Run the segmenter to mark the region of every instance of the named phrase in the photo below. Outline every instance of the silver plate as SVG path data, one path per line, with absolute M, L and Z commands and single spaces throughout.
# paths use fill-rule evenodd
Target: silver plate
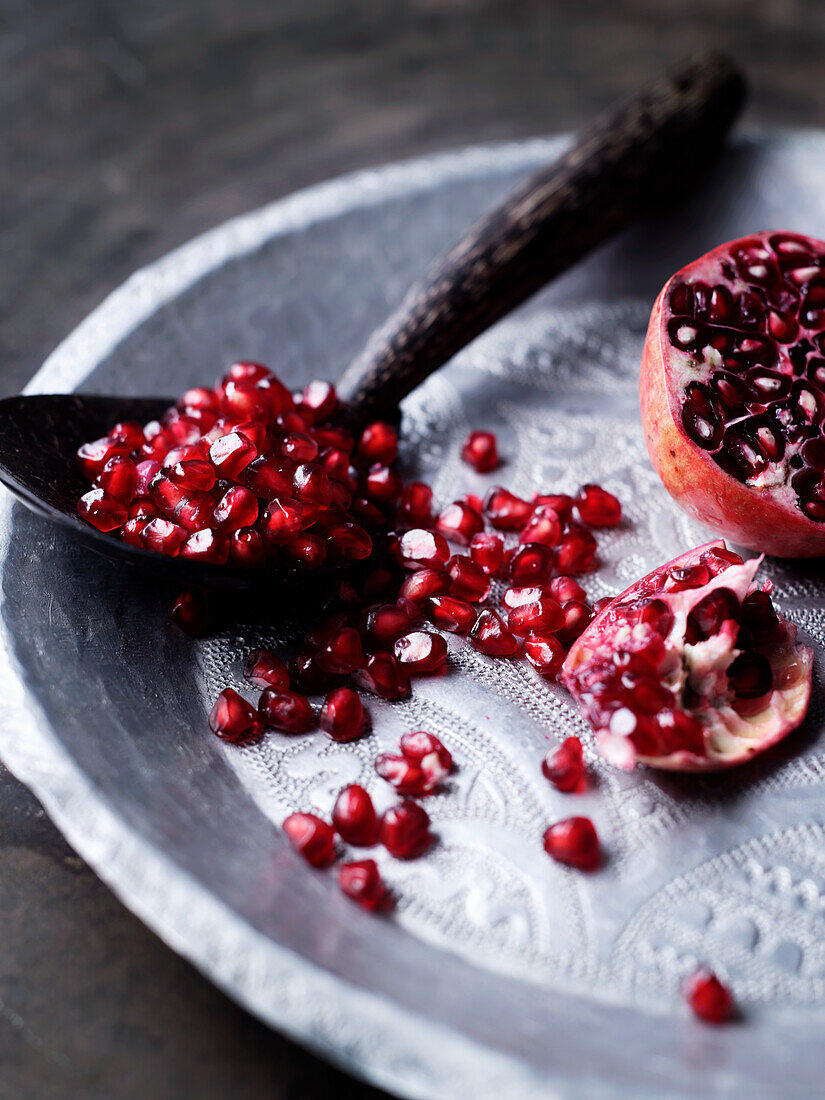
M 3 497 L 2 757 L 39 797 L 64 834 L 132 910 L 237 1000 L 268 1022 L 353 1071 L 409 1098 L 776 1096 L 821 1095 L 821 1030 L 825 1014 L 825 870 L 823 708 L 818 674 L 810 719 L 777 755 L 727 776 L 700 779 L 617 773 L 588 754 L 596 785 L 583 797 L 563 796 L 545 784 L 538 767 L 549 743 L 584 728 L 562 691 L 545 685 L 522 664 L 490 661 L 453 643 L 449 675 L 420 683 L 407 704 L 372 706 L 376 734 L 364 742 L 339 747 L 320 735 L 273 737 L 248 750 L 224 746 L 205 730 L 205 710 L 220 687 L 238 682 L 241 654 L 253 642 L 287 645 L 301 625 L 243 626 L 208 641 L 191 642 L 165 622 L 166 594 L 80 549 Z M 501 479 L 519 492 L 599 480 L 621 496 L 628 521 L 600 539 L 603 566 L 588 584 L 596 599 L 705 538 L 668 500 L 644 456 L 634 391 L 649 303 L 668 273 L 718 241 L 772 226 L 825 235 L 825 136 L 794 134 L 741 140 L 692 201 L 612 244 L 477 342 L 405 403 L 407 469 L 432 481 L 442 501 L 488 483 L 457 462 L 457 444 L 470 425 L 497 429 L 507 461 Z M 523 173 L 559 150 L 558 139 L 462 152 L 370 171 L 298 194 L 212 231 L 128 280 L 60 346 L 33 381 L 29 391 L 174 392 L 211 378 L 233 357 L 262 358 L 292 383 L 336 375 L 434 254 Z M 328 809 L 339 786 L 360 779 L 387 803 L 370 761 L 405 729 L 424 727 L 444 736 L 460 767 L 448 790 L 428 803 L 441 842 L 429 856 L 411 863 L 381 862 L 400 902 L 393 919 L 370 918 L 340 895 L 333 874 L 313 872 L 288 850 L 276 825 L 291 807 Z M 604 871 L 587 878 L 545 858 L 539 841 L 546 823 L 576 811 L 593 815 L 610 856 Z M 713 1031 L 690 1018 L 679 996 L 679 981 L 701 959 L 731 980 L 743 1009 L 742 1023 Z M 822 569 L 767 563 L 782 606 L 820 653 L 825 635 Z

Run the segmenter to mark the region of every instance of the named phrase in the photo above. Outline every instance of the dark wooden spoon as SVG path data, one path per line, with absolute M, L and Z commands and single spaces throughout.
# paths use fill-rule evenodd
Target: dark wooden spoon
M 558 161 L 542 169 L 479 221 L 452 250 L 436 262 L 421 282 L 412 287 L 401 306 L 374 335 L 337 386 L 352 426 L 397 414 L 398 402 L 465 345 L 612 234 L 628 225 L 660 200 L 691 188 L 720 147 L 745 98 L 745 81 L 727 58 L 713 53 L 694 60 L 643 90 L 625 105 L 588 128 Z M 102 436 L 117 421 L 155 419 L 174 401 L 170 399 L 71 395 L 19 396 L 0 401 L 0 479 L 28 508 L 59 524 L 93 550 L 185 584 L 233 587 L 294 580 L 298 574 L 281 570 L 254 571 L 225 565 L 207 565 L 132 547 L 82 521 L 75 511 L 78 498 L 89 487 L 75 467 L 75 451 L 82 442 Z

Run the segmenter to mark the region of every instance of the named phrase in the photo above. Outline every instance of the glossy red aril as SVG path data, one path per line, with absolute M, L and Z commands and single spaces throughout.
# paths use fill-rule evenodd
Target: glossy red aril
M 592 566 L 595 557 L 597 546 L 596 540 L 590 531 L 576 523 L 569 523 L 565 529 L 561 539 L 555 550 L 555 564 L 557 571 L 563 574 L 578 574 L 588 571 Z
M 553 549 L 541 544 L 527 544 L 521 545 L 511 552 L 509 558 L 505 553 L 505 563 L 507 567 L 507 573 L 513 584 L 519 586 L 545 582 L 549 579 L 554 563 Z
M 372 648 L 383 649 L 391 648 L 392 644 L 398 637 L 410 629 L 412 622 L 410 614 L 406 607 L 402 607 L 397 604 L 383 604 L 369 610 L 365 615 L 363 630 L 366 641 Z
M 364 666 L 353 674 L 354 682 L 364 690 L 390 701 L 397 701 L 408 697 L 411 691 L 409 674 L 390 653 L 376 653 L 367 656 Z
M 532 634 L 551 634 L 564 625 L 565 619 L 565 614 L 560 604 L 549 596 L 530 603 L 523 604 L 510 610 L 508 617 L 508 626 L 512 633 L 521 636 Z
M 533 511 L 528 522 L 521 531 L 519 537 L 519 543 L 541 544 L 550 547 L 556 546 L 561 538 L 562 526 L 560 519 L 554 509 L 547 505 L 537 505 Z
M 216 475 L 214 466 L 204 458 L 196 457 L 164 466 L 163 471 L 166 476 L 185 492 L 208 491 L 214 487 L 216 480 Z
M 449 561 L 447 568 L 448 575 L 450 579 L 450 595 L 465 600 L 477 603 L 486 598 L 490 589 L 490 579 L 481 566 L 467 556 L 461 555 L 455 555 Z
M 594 615 L 593 609 L 583 601 L 571 599 L 562 604 L 564 615 L 564 625 L 556 631 L 557 636 L 562 645 L 569 648 L 581 635 L 593 619 Z
M 572 736 L 567 738 L 556 749 L 549 751 L 542 765 L 543 776 L 559 790 L 568 793 L 578 790 L 582 785 L 585 773 L 582 744 L 578 737 Z
M 512 657 L 518 654 L 518 642 L 495 611 L 488 609 L 480 613 L 470 633 L 470 643 L 473 648 L 487 656 L 500 657 Z
M 372 539 L 362 527 L 352 522 L 345 522 L 330 528 L 327 532 L 325 544 L 328 558 L 331 562 L 360 561 L 369 557 L 373 547 Z
M 267 649 L 259 648 L 251 651 L 246 659 L 243 671 L 244 678 L 254 686 L 262 690 L 268 687 L 279 689 L 289 688 L 289 675 L 286 665 L 277 656 Z
M 386 810 L 381 819 L 379 827 L 379 841 L 396 858 L 406 859 L 418 857 L 431 846 L 433 839 L 430 829 L 430 818 L 426 811 L 418 804 L 408 799 Z
M 427 781 L 434 786 L 449 774 L 453 766 L 452 755 L 438 738 L 426 731 L 413 731 L 402 736 L 399 745 L 402 755 L 410 762 L 420 767 Z
M 255 495 L 248 489 L 238 486 L 233 486 L 227 490 L 216 505 L 212 514 L 212 519 L 214 527 L 221 532 L 228 533 L 243 527 L 251 527 L 258 518 L 258 501 Z
M 335 859 L 335 834 L 331 826 L 317 815 L 309 813 L 293 813 L 284 820 L 282 827 L 294 849 L 313 867 L 325 867 Z
M 138 477 L 136 465 L 130 458 L 120 455 L 108 459 L 97 480 L 97 484 L 116 500 L 124 504 L 129 504 L 133 499 L 135 495 Z
M 462 635 L 467 634 L 475 622 L 477 613 L 475 609 L 471 603 L 448 596 L 438 596 L 430 598 L 426 603 L 425 613 L 430 622 L 439 629 Z
M 461 456 L 464 462 L 471 466 L 480 473 L 485 473 L 494 470 L 499 464 L 496 435 L 487 431 L 473 431 L 468 436 L 461 449 Z
M 386 505 L 398 499 L 403 487 L 400 475 L 392 468 L 379 463 L 370 467 L 365 482 L 365 491 L 368 498 L 376 503 Z
M 443 595 L 449 592 L 450 580 L 446 573 L 432 569 L 421 569 L 411 574 L 405 579 L 400 588 L 399 595 L 419 605 L 425 604 L 428 599 L 434 596 Z
M 263 733 L 263 726 L 255 709 L 233 689 L 227 688 L 220 693 L 209 716 L 209 727 L 221 739 L 237 744 L 246 744 L 259 739 Z
M 435 787 L 442 775 L 438 774 L 434 777 L 426 774 L 419 764 L 408 760 L 405 756 L 391 753 L 382 753 L 375 757 L 374 765 L 376 772 L 380 777 L 393 786 L 399 794 L 420 797 L 430 793 Z
M 726 1022 L 733 1016 L 735 1007 L 731 993 L 719 980 L 714 973 L 706 968 L 701 968 L 686 981 L 685 994 L 688 1003 L 696 1016 L 708 1023 L 719 1024 Z
M 378 421 L 368 425 L 363 431 L 358 446 L 358 454 L 367 464 L 380 463 L 384 465 L 390 465 L 396 460 L 398 452 L 398 433 L 392 426 L 384 422 Z
M 676 273 L 666 284 L 654 305 L 643 354 L 640 384 L 642 413 L 650 458 L 669 492 L 692 516 L 738 543 L 779 556 L 820 556 L 825 548 L 825 368 L 825 242 L 788 232 L 765 232 L 723 244 Z
M 632 767 L 636 760 L 663 768 L 693 771 L 717 769 L 746 761 L 783 738 L 803 720 L 811 693 L 812 650 L 796 642 L 796 627 L 780 618 L 766 634 L 752 633 L 741 622 L 743 606 L 763 597 L 753 580 L 761 558 L 743 562 L 725 550 L 724 543 L 715 543 L 692 550 L 632 585 L 598 614 L 571 648 L 561 675 L 594 729 L 602 755 L 617 766 Z
M 280 545 L 288 542 L 301 531 L 304 512 L 304 506 L 295 500 L 275 498 L 269 503 L 261 514 L 259 527 L 261 535 L 265 541 L 273 545 Z
M 321 708 L 319 719 L 319 725 L 333 740 L 344 743 L 356 740 L 370 732 L 371 727 L 370 720 L 357 693 L 349 687 L 338 687 L 328 693 Z
M 510 531 L 519 530 L 527 523 L 533 510 L 532 504 L 516 496 L 506 489 L 499 487 L 493 487 L 486 496 L 484 503 L 484 512 L 491 525 L 500 530 L 506 530 Z
M 247 568 L 261 569 L 266 565 L 266 552 L 260 534 L 254 528 L 244 528 L 232 533 L 230 541 L 230 560 L 232 565 Z
M 123 443 L 105 437 L 95 441 L 81 445 L 76 454 L 78 464 L 84 476 L 91 481 L 99 476 L 107 462 L 116 457 L 129 457 L 129 447 Z
M 337 631 L 322 644 L 318 650 L 316 657 L 318 665 L 326 672 L 336 675 L 348 675 L 364 664 L 364 654 L 361 639 L 357 630 L 352 627 L 343 627 Z
M 504 554 L 504 543 L 500 536 L 489 533 L 479 533 L 474 536 L 470 543 L 470 557 L 490 576 L 495 576 L 500 570 Z
M 572 577 L 562 575 L 554 578 L 548 583 L 548 593 L 560 603 L 564 604 L 570 600 L 575 600 L 583 603 L 586 602 L 586 593 L 584 588 Z
M 210 447 L 209 453 L 210 459 L 221 477 L 236 479 L 256 457 L 256 449 L 253 443 L 244 435 L 233 431 L 215 440 Z
M 282 560 L 285 564 L 294 566 L 306 571 L 311 571 L 319 568 L 325 562 L 327 553 L 325 540 L 321 536 L 306 532 L 296 536 L 282 548 Z
M 300 411 L 309 418 L 312 423 L 321 423 L 328 419 L 336 410 L 338 403 L 335 387 L 329 382 L 317 380 L 308 384 L 303 390 L 300 401 Z
M 242 475 L 246 486 L 260 498 L 267 501 L 276 498 L 287 498 L 291 496 L 296 464 L 272 453 L 266 453 L 261 455 L 248 465 Z
M 586 484 L 580 489 L 575 501 L 576 510 L 582 522 L 592 527 L 608 527 L 615 526 L 620 523 L 622 515 L 621 505 L 618 499 L 598 485 L 594 484 Z
M 364 788 L 356 784 L 351 784 L 341 790 L 336 799 L 332 814 L 333 826 L 344 841 L 355 846 L 369 847 L 378 842 L 378 818 L 371 797 Z
M 171 620 L 184 632 L 194 637 L 204 634 L 210 625 L 210 618 L 209 603 L 206 593 L 200 589 L 187 589 L 178 596 L 171 606 L 169 613 Z
M 501 599 L 502 606 L 509 610 L 531 604 L 548 597 L 549 591 L 547 585 L 539 584 L 537 585 L 515 586 L 507 588 L 504 592 Z
M 568 521 L 571 517 L 574 504 L 573 498 L 565 494 L 536 493 L 533 497 L 533 506 L 547 505 L 553 509 L 563 523 Z
M 523 648 L 524 656 L 540 674 L 548 678 L 555 677 L 563 664 L 565 653 L 563 646 L 556 636 L 549 634 L 531 634 L 525 638 Z
M 102 532 L 113 531 L 121 527 L 126 523 L 128 516 L 127 509 L 125 505 L 110 495 L 102 488 L 95 488 L 84 494 L 79 500 L 77 506 L 78 514 L 89 523 Z
M 440 635 L 420 630 L 407 633 L 396 640 L 393 650 L 395 658 L 403 667 L 409 675 L 423 675 L 438 671 L 446 663 L 447 653 L 447 643 Z
M 406 568 L 413 569 L 422 567 L 439 568 L 444 566 L 450 558 L 450 549 L 445 539 L 441 534 L 421 528 L 414 528 L 403 533 L 398 544 L 399 555 L 402 563 Z
M 484 523 L 482 516 L 467 504 L 463 502 L 456 501 L 444 508 L 437 519 L 437 530 L 448 539 L 467 547 L 475 537 L 483 531 Z
M 545 831 L 543 841 L 545 851 L 556 861 L 583 871 L 595 871 L 601 863 L 601 851 L 597 833 L 590 819 L 586 817 L 576 816 L 553 824 Z
M 138 450 L 145 443 L 145 435 L 142 426 L 137 422 L 120 422 L 114 425 L 109 434 L 109 438 L 114 442 L 121 443 L 128 447 L 132 451 Z
M 303 694 L 284 688 L 275 688 L 269 687 L 262 692 L 258 707 L 260 718 L 266 727 L 286 733 L 294 734 L 306 732 L 315 725 L 315 717 L 308 699 Z
M 383 908 L 390 902 L 388 893 L 374 859 L 347 862 L 339 868 L 339 882 L 342 892 L 370 913 Z
M 292 496 L 298 501 L 317 505 L 323 508 L 329 505 L 332 500 L 332 491 L 328 475 L 321 465 L 311 462 L 306 462 L 297 466 L 293 477 Z
M 142 530 L 140 536 L 142 547 L 171 556 L 176 556 L 189 534 L 186 529 L 166 519 L 158 517 L 150 520 Z
M 136 465 L 137 478 L 135 492 L 138 497 L 146 496 L 149 492 L 151 483 L 156 475 L 162 469 L 160 464 L 157 460 L 148 459 L 140 462 Z
M 397 518 L 400 526 L 411 528 L 415 527 L 426 528 L 431 524 L 433 495 L 431 487 L 422 482 L 411 482 L 404 486 L 398 501 L 397 510 Z

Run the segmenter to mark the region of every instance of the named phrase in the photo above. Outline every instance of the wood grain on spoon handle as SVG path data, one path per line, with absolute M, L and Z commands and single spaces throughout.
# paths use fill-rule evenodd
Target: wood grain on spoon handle
M 485 216 L 411 288 L 397 311 L 373 334 L 361 355 L 351 364 L 339 382 L 339 392 L 359 422 L 392 415 L 401 400 L 470 341 L 614 233 L 630 223 L 663 196 L 690 187 L 720 147 L 745 98 L 745 82 L 728 58 L 713 53 L 696 59 L 650 85 L 621 108 L 599 120 L 580 135 L 558 161 L 542 169 Z

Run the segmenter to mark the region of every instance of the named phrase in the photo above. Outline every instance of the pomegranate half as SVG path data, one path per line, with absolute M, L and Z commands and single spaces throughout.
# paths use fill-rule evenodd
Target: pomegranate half
M 643 352 L 640 382 L 641 410 L 650 457 L 671 496 L 690 514 L 719 533 L 747 547 L 784 557 L 810 557 L 825 551 L 825 242 L 789 232 L 764 232 L 721 245 L 674 274 L 661 291 L 653 308 Z
M 715 770 L 742 763 L 785 737 L 805 717 L 811 692 L 812 650 L 796 641 L 796 627 L 777 615 L 766 586 L 761 589 L 753 582 L 761 557 L 744 561 L 719 541 L 695 548 L 644 577 L 610 602 L 593 620 L 571 648 L 560 675 L 594 729 L 603 757 L 619 767 L 632 768 L 637 761 L 660 768 L 687 771 Z

